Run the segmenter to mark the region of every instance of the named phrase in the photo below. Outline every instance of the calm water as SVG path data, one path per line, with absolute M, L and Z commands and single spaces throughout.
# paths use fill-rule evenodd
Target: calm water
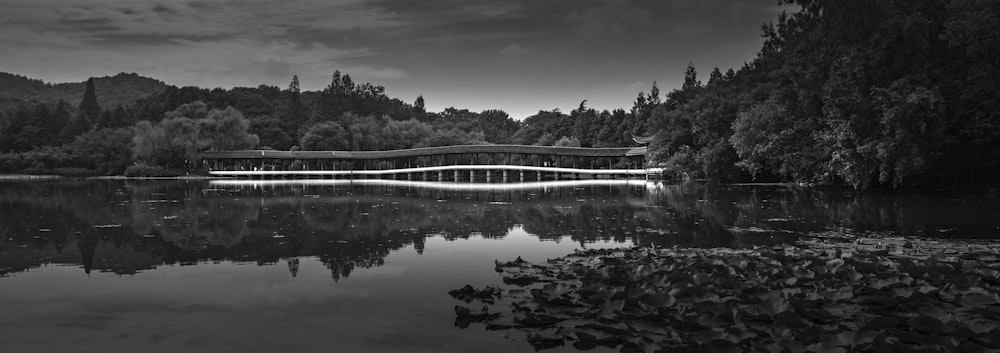
M 500 286 L 501 278 L 494 272 L 493 259 L 539 261 L 568 254 L 575 249 L 655 244 L 706 247 L 746 247 L 791 241 L 799 237 L 828 233 L 910 235 L 956 238 L 1000 239 L 1000 200 L 994 195 L 927 193 L 856 193 L 771 186 L 666 185 L 638 182 L 533 184 L 480 189 L 462 183 L 449 186 L 384 182 L 243 183 L 172 181 L 64 181 L 0 181 L 0 345 L 3 352 L 97 352 L 120 351 L 163 352 L 382 352 L 502 352 L 533 351 L 518 332 L 488 332 L 477 326 L 462 330 L 454 326 L 453 300 L 446 292 L 467 284 Z

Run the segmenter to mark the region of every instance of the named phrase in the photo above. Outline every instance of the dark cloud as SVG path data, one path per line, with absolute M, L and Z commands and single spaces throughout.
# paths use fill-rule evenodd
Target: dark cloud
M 212 41 L 221 41 L 229 36 L 205 36 L 181 34 L 136 33 L 128 33 L 116 31 L 107 31 L 105 32 L 93 32 L 83 37 L 88 42 L 95 45 L 122 46 L 154 46 L 177 45 L 184 43 Z
M 105 18 L 72 18 L 68 16 L 65 16 L 60 18 L 52 28 L 57 30 L 61 30 L 69 32 L 84 33 L 91 33 L 95 32 L 102 33 L 120 31 L 121 29 L 112 19 L 104 17 Z
M 598 5 L 579 11 L 575 10 L 570 13 L 569 19 L 579 23 L 579 30 L 582 35 L 596 35 L 611 32 L 617 34 L 621 34 L 632 28 L 644 28 L 649 25 L 651 18 L 651 10 L 633 5 L 629 0 L 605 0 Z
M 171 14 L 175 13 L 174 11 L 167 7 L 161 4 L 156 4 L 152 7 L 152 11 L 157 13 L 164 14 Z

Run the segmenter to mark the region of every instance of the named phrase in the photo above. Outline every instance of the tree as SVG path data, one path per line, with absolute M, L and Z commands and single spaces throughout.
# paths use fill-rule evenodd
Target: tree
M 417 97 L 414 103 L 414 106 L 418 111 L 425 112 L 425 104 L 423 96 L 422 95 Z
M 91 125 L 95 122 L 97 122 L 100 117 L 102 110 L 98 103 L 95 90 L 93 78 L 89 78 L 86 83 L 86 86 L 82 101 L 79 106 L 80 115 L 86 119 L 88 124 L 86 125 Z
M 133 151 L 131 145 L 134 135 L 133 128 L 119 128 L 115 129 L 106 128 L 89 131 L 76 137 L 74 141 L 65 147 L 74 162 L 78 166 L 93 170 L 100 175 L 122 175 L 131 162 Z
M 317 123 L 313 125 L 304 133 L 299 143 L 302 150 L 326 151 L 346 150 L 348 148 L 347 141 L 347 132 L 340 124 L 331 121 Z
M 709 78 L 708 85 L 713 85 L 721 83 L 725 78 L 723 76 L 721 72 L 718 67 L 715 67 L 710 74 Z
M 293 77 L 287 90 L 287 92 L 295 94 L 300 94 L 300 86 L 299 81 L 297 77 L 297 75 L 293 75 Z
M 413 105 L 414 107 L 414 117 L 418 120 L 423 121 L 427 120 L 428 115 L 426 110 L 425 103 L 424 99 L 422 95 L 421 95 L 416 98 Z
M 414 147 L 433 147 L 442 146 L 463 145 L 486 144 L 484 134 L 478 131 L 477 132 L 469 133 L 456 128 L 453 128 L 448 130 L 436 130 L 429 136 Z
M 289 85 L 288 89 L 283 92 L 284 99 L 277 116 L 282 123 L 282 128 L 286 134 L 294 140 L 295 137 L 300 135 L 305 128 L 306 123 L 308 119 L 307 109 L 302 102 L 299 81 L 296 74 Z
M 469 130 L 482 132 L 487 142 L 501 144 L 506 144 L 511 142 L 511 138 L 516 132 L 521 125 L 513 119 L 505 112 L 501 110 L 484 110 L 478 114 L 475 123 L 478 126 Z
M 581 144 L 578 138 L 574 137 L 569 137 L 563 136 L 552 145 L 558 147 L 581 147 Z
M 133 153 L 135 161 L 166 168 L 185 168 L 196 159 L 198 153 L 207 150 L 225 150 L 246 149 L 257 147 L 260 138 L 248 132 L 250 124 L 239 111 L 231 107 L 221 110 L 207 110 L 207 106 L 200 101 L 189 104 L 185 104 L 166 114 L 166 118 L 155 124 L 142 120 L 136 125 L 133 140 Z
M 182 168 L 187 165 L 190 146 L 187 142 L 194 139 L 194 124 L 188 118 L 176 118 L 174 119 L 167 119 L 155 124 L 148 121 L 141 121 L 135 125 L 133 140 L 133 160 L 139 163 L 169 168 Z M 186 134 L 178 134 L 186 131 Z
M 60 133 L 60 141 L 72 141 L 77 136 L 87 131 L 91 130 L 92 126 L 89 120 L 82 114 L 77 114 L 63 128 Z
M 262 115 L 250 119 L 250 124 L 249 133 L 259 136 L 260 145 L 280 150 L 287 150 L 293 146 L 295 142 L 290 135 L 286 132 L 282 123 L 279 119 L 268 115 Z
M 210 150 L 214 151 L 250 149 L 259 145 L 259 137 L 249 132 L 250 123 L 241 112 L 231 107 L 221 110 L 211 110 L 207 117 L 196 121 L 197 127 L 197 143 L 196 147 L 198 151 Z
M 389 120 L 384 128 L 382 136 L 385 142 L 384 149 L 405 149 L 412 148 L 430 135 L 432 131 L 431 126 L 415 119 L 401 121 Z
M 43 122 L 41 126 L 44 134 L 50 145 L 59 145 L 64 142 L 60 139 L 60 133 L 70 120 L 70 115 L 68 109 L 71 109 L 66 102 L 61 99 L 56 105 L 54 110 L 50 116 L 50 118 Z
M 383 125 L 387 123 L 388 119 L 365 116 L 363 117 L 352 114 L 345 114 L 344 121 L 349 121 L 347 131 L 350 143 L 350 149 L 355 151 L 374 150 L 381 150 L 385 149 L 385 140 L 383 134 Z

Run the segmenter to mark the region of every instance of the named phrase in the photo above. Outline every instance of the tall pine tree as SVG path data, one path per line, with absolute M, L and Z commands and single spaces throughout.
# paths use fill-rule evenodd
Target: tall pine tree
M 284 93 L 286 100 L 279 110 L 278 117 L 281 122 L 281 128 L 287 135 L 291 136 L 297 140 L 301 136 L 301 132 L 307 128 L 307 111 L 301 100 L 301 91 L 299 81 L 297 75 L 294 75 L 287 90 Z
M 93 78 L 89 78 L 87 83 L 83 98 L 79 106 L 80 114 L 85 117 L 90 125 L 98 120 L 102 112 L 97 100 Z

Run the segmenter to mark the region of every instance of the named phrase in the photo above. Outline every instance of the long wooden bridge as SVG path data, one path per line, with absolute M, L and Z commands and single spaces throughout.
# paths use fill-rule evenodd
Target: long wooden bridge
M 203 152 L 199 157 L 212 176 L 256 178 L 307 178 L 388 179 L 455 181 L 465 180 L 508 181 L 646 177 L 660 174 L 663 169 L 646 167 L 646 147 L 594 148 L 512 145 L 461 145 L 384 151 L 277 151 L 269 150 L 215 151 Z

